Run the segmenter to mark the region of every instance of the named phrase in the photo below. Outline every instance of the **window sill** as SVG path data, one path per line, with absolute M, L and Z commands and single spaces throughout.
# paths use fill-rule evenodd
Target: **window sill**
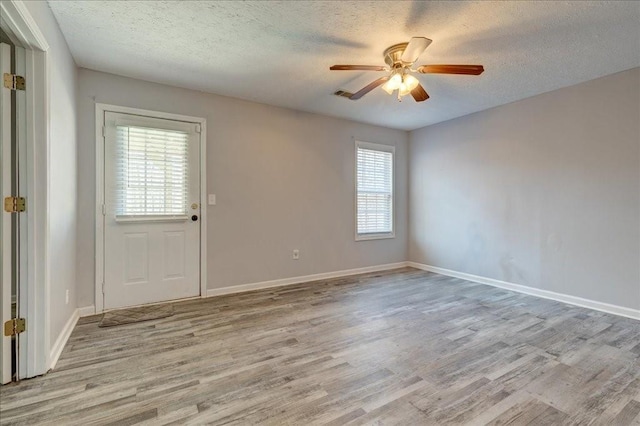
M 395 238 L 395 233 L 386 233 L 382 234 L 360 234 L 356 235 L 355 240 L 356 241 L 381 240 L 379 239 L 391 239 Z

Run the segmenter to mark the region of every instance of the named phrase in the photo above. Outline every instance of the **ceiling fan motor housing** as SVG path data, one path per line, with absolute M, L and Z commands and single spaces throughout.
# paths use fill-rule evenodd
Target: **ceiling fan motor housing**
M 403 62 L 401 58 L 404 51 L 408 44 L 409 43 L 400 43 L 389 47 L 383 53 L 385 61 L 391 68 L 398 68 L 412 65 L 408 63 Z

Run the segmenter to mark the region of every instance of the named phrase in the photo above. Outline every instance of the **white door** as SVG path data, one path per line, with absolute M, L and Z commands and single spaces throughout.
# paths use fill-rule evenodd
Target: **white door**
M 11 313 L 12 247 L 11 242 L 12 216 L 2 208 L 0 232 L 0 255 L 1 261 L 0 266 L 1 292 L 0 313 L 2 324 L 11 319 Z M 11 181 L 11 91 L 2 85 L 0 89 L 0 184 L 2 200 L 12 194 Z M 10 382 L 12 373 L 11 346 L 11 337 L 4 336 L 3 326 L 0 330 L 1 338 L 0 364 L 1 368 L 1 380 L 3 384 Z M 0 43 L 0 76 L 10 72 L 10 65 L 11 49 L 8 44 Z
M 110 309 L 198 296 L 200 292 L 200 136 L 198 124 L 119 113 L 105 112 L 104 217 L 104 308 Z

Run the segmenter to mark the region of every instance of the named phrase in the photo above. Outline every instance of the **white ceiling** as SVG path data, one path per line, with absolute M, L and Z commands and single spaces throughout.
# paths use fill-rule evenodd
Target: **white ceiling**
M 640 2 L 580 1 L 547 2 L 527 1 L 419 2 L 381 1 L 69 1 L 49 0 L 50 4 L 77 63 L 81 67 L 300 110 L 347 118 L 394 128 L 410 130 L 609 74 L 640 66 Z M 419 75 L 419 79 L 432 98 L 417 105 L 410 96 L 400 103 L 379 88 L 356 102 L 332 95 L 338 89 L 356 91 L 382 74 L 374 72 L 329 71 L 329 66 L 335 64 L 384 65 L 382 53 L 389 45 L 409 40 L 413 36 L 423 36 L 434 40 L 416 64 L 483 64 L 486 72 L 479 76 Z

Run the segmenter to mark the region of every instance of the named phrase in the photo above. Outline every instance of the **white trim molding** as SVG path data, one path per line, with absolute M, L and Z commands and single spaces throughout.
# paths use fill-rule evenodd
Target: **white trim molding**
M 633 319 L 640 320 L 640 310 L 596 301 L 579 297 L 531 287 L 480 276 L 433 266 L 409 261 L 408 266 L 418 269 L 482 284 L 513 291 L 520 293 L 552 300 L 608 313 Z
M 104 280 L 104 227 L 102 210 L 104 202 L 104 138 L 103 129 L 105 112 L 111 112 L 128 114 L 193 123 L 199 125 L 200 146 L 200 297 L 206 297 L 207 291 L 207 203 L 206 151 L 207 145 L 206 118 L 189 116 L 165 112 L 148 110 L 101 103 L 96 102 L 95 107 L 95 129 L 96 151 L 95 163 L 96 179 L 95 234 L 95 259 L 96 263 L 95 278 L 95 298 L 94 313 L 101 313 L 105 311 L 104 304 L 103 284 Z
M 95 315 L 96 313 L 95 305 L 91 305 L 89 306 L 79 307 L 78 309 L 79 317 L 85 317 Z
M 71 316 L 65 325 L 62 330 L 51 349 L 49 356 L 49 363 L 48 369 L 53 369 L 57 363 L 60 356 L 64 348 L 80 317 L 79 309 L 76 309 Z
M 27 80 L 25 130 L 24 138 L 19 137 L 19 145 L 24 139 L 26 146 L 19 147 L 27 159 L 21 164 L 26 170 L 25 186 L 19 189 L 27 199 L 26 226 L 20 229 L 21 246 L 26 247 L 25 259 L 21 259 L 21 265 L 26 265 L 20 274 L 20 297 L 18 302 L 21 315 L 25 317 L 29 325 L 28 330 L 20 337 L 19 366 L 18 377 L 22 379 L 43 374 L 48 370 L 50 356 L 49 255 L 49 226 L 48 222 L 49 202 L 49 151 L 50 147 L 49 136 L 49 59 L 47 51 L 49 47 L 46 39 L 23 2 L 18 0 L 0 1 L 0 25 L 16 45 L 24 48 L 25 76 Z
M 230 294 L 240 293 L 257 290 L 291 285 L 315 281 L 348 276 L 366 273 L 383 271 L 401 268 L 408 266 L 408 262 L 399 262 L 352 269 L 302 276 L 266 281 L 208 289 L 206 293 L 207 297 L 211 297 Z
M 48 50 L 49 46 L 46 40 L 35 21 L 28 11 L 22 1 L 11 0 L 0 2 L 0 16 L 3 26 L 6 25 L 15 37 L 18 44 L 27 49 L 32 49 L 44 51 Z

